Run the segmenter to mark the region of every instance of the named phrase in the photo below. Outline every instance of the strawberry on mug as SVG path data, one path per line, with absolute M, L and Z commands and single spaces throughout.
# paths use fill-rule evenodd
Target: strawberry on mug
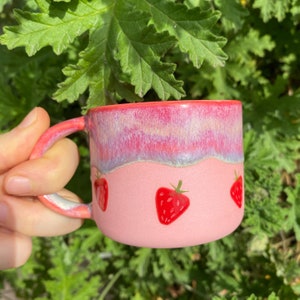
M 63 139 L 58 142 L 41 158 L 29 161 L 28 160 L 33 148 L 39 138 L 49 127 L 49 117 L 46 111 L 41 108 L 34 108 L 17 127 L 4 134 L 0 135 L 0 270 L 17 267 L 25 263 L 31 254 L 32 246 L 31 238 L 34 236 L 50 236 L 61 235 L 76 230 L 83 222 L 79 219 L 74 219 L 59 215 L 46 208 L 41 202 L 37 200 L 36 195 L 52 193 L 58 190 L 62 190 L 64 186 L 72 176 L 78 164 L 78 153 L 76 145 L 68 139 Z M 79 200 L 76 196 L 68 195 L 78 202 Z M 65 194 L 70 192 L 64 191 Z

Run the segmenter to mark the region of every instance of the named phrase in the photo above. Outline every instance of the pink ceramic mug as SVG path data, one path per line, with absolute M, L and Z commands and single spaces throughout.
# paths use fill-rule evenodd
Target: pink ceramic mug
M 41 157 L 46 150 L 59 139 L 76 131 L 85 130 L 89 136 L 89 141 L 93 198 L 91 204 L 78 204 L 63 198 L 56 194 L 44 195 L 39 197 L 44 204 L 58 213 L 77 218 L 92 218 L 104 234 L 117 241 L 131 245 L 157 248 L 190 246 L 209 242 L 224 237 L 236 229 L 242 220 L 244 209 L 243 166 L 242 109 L 241 102 L 232 100 L 217 101 L 197 100 L 188 101 L 148 102 L 133 104 L 123 104 L 99 107 L 89 110 L 86 115 L 60 123 L 50 128 L 39 140 L 30 159 Z

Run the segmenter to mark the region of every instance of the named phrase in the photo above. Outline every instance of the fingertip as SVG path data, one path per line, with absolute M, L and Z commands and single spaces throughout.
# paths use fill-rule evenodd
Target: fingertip
M 20 267 L 24 265 L 29 259 L 31 255 L 32 251 L 32 239 L 31 237 L 23 236 L 18 238 L 19 240 L 17 247 L 16 245 L 16 249 L 15 266 L 13 267 Z
M 37 113 L 38 119 L 43 120 L 45 123 L 46 121 L 49 126 L 50 124 L 50 117 L 48 113 L 44 108 L 40 107 L 36 107 L 33 109 L 35 109 Z
M 31 254 L 32 250 L 32 239 L 29 237 L 19 233 L 15 232 L 2 228 L 0 228 L 0 258 L 1 256 L 0 265 L 0 270 L 2 270 L 19 267 L 25 264 L 29 258 Z
M 38 121 L 41 121 L 49 126 L 50 122 L 50 118 L 48 114 L 43 108 L 39 107 L 35 107 L 29 112 L 17 127 L 16 129 L 24 129 L 28 128 L 33 125 Z

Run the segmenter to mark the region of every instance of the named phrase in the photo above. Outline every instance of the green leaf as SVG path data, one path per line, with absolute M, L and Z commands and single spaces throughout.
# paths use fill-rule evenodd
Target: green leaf
M 143 96 L 152 88 L 156 91 L 160 99 L 168 99 L 171 95 L 176 99 L 181 98 L 184 94 L 182 87 L 182 82 L 176 80 L 173 74 L 175 70 L 175 64 L 161 62 L 161 57 L 174 43 L 174 39 L 170 37 L 167 33 L 161 34 L 156 33 L 153 26 L 148 26 L 149 16 L 140 12 L 140 19 L 136 18 L 132 13 L 132 7 L 119 1 L 114 8 L 114 10 L 102 15 L 101 27 L 94 31 L 91 31 L 89 43 L 85 50 L 79 54 L 79 59 L 76 65 L 69 65 L 63 69 L 63 73 L 67 78 L 63 83 L 59 84 L 59 88 L 53 96 L 58 101 L 68 100 L 71 104 L 74 101 L 89 88 L 89 95 L 87 108 L 112 102 L 119 96 L 130 101 L 141 101 Z M 135 94 L 128 84 L 129 83 L 135 88 Z
M 258 30 L 251 28 L 246 34 L 240 35 L 237 38 L 230 42 L 226 48 L 226 52 L 230 53 L 228 62 L 226 66 L 226 70 L 230 76 L 234 79 L 235 82 L 240 82 L 244 85 L 248 85 L 253 82 L 253 84 L 257 84 L 261 85 L 267 82 L 263 77 L 257 68 L 257 57 L 264 57 L 267 51 L 271 51 L 275 48 L 275 44 L 269 35 L 262 35 Z
M 288 217 L 286 221 L 286 228 L 284 229 L 288 230 L 293 229 L 295 233 L 297 241 L 300 241 L 300 207 L 299 203 L 300 195 L 300 184 L 299 186 L 300 180 L 300 174 L 296 174 L 296 182 L 297 184 L 295 188 L 293 187 L 289 187 L 285 189 L 285 191 L 287 195 L 287 200 L 291 207 L 289 211 Z
M 252 28 L 246 34 L 241 36 L 234 41 L 229 47 L 230 52 L 235 53 L 238 57 L 234 58 L 240 61 L 246 62 L 252 57 L 249 57 L 249 53 L 253 54 L 257 56 L 262 57 L 265 55 L 265 51 L 270 51 L 274 49 L 275 43 L 271 40 L 271 36 L 267 35 L 261 36 L 259 31 Z
M 4 130 L 9 128 L 9 126 L 15 126 L 30 110 L 41 102 L 45 96 L 49 96 L 51 94 L 50 90 L 55 88 L 56 80 L 60 77 L 59 73 L 60 69 L 56 64 L 61 59 L 49 51 L 51 49 L 45 49 L 33 58 L 29 58 L 24 52 L 18 50 L 12 51 L 8 51 L 6 47 L 0 45 L 0 68 L 2 71 L 0 75 L 0 129 Z M 45 65 L 46 61 L 49 65 Z
M 12 2 L 12 0 L 0 0 L 0 12 L 2 12 L 5 5 L 6 5 Z
M 50 3 L 45 0 L 36 0 L 42 12 L 36 13 L 19 10 L 15 10 L 14 14 L 19 25 L 13 26 L 8 26 L 4 27 L 4 34 L 0 38 L 0 43 L 6 45 L 9 49 L 24 46 L 26 51 L 29 56 L 33 55 L 42 48 L 47 46 L 51 46 L 56 54 L 62 53 L 74 40 L 77 37 L 98 24 L 101 19 L 101 14 L 105 12 L 108 7 L 102 1 L 92 0 L 94 1 L 80 0 L 78 2 L 64 3 Z
M 148 10 L 152 16 L 152 21 L 155 26 L 160 32 L 167 31 L 168 33 L 176 38 L 179 47 L 181 51 L 188 54 L 195 67 L 200 68 L 205 60 L 213 66 L 223 66 L 227 58 L 227 56 L 221 48 L 226 44 L 226 38 L 213 34 L 212 29 L 221 16 L 219 11 L 205 10 L 202 11 L 198 8 L 188 9 L 184 4 L 174 3 L 170 1 L 150 0 L 140 0 L 139 5 L 143 4 L 143 8 Z
M 286 15 L 289 11 L 290 6 L 291 2 L 291 0 L 283 0 L 281 1 L 276 1 L 275 4 L 275 10 L 274 14 L 278 21 L 283 21 L 286 16 Z
M 270 19 L 272 18 L 274 9 L 274 1 L 272 0 L 255 0 L 253 4 L 254 9 L 255 8 L 259 8 L 261 12 L 261 14 L 263 18 L 264 22 L 266 22 Z
M 227 30 L 234 29 L 236 30 L 242 28 L 243 25 L 245 21 L 245 17 L 249 15 L 248 11 L 239 3 L 235 0 L 225 0 L 227 1 L 219 0 L 215 0 L 215 2 L 219 10 L 221 11 L 222 15 L 221 21 L 222 21 L 224 25 Z
M 7 124 L 21 112 L 18 108 L 19 108 L 19 102 L 17 98 L 14 94 L 5 77 L 1 72 L 0 77 L 0 110 L 1 114 L 0 123 L 0 132 L 9 128 L 6 128 Z
M 226 71 L 225 68 L 220 68 L 220 67 L 215 69 L 215 72 L 212 72 L 210 79 L 215 89 L 215 92 L 211 91 L 210 95 L 210 99 L 239 99 L 239 94 L 238 90 L 237 90 L 229 84 L 225 75 Z
M 292 0 L 292 6 L 290 10 L 291 13 L 296 21 L 299 22 L 300 12 L 300 0 Z
M 289 5 L 290 7 L 291 0 L 283 0 L 279 1 L 267 0 L 255 0 L 253 4 L 254 9 L 255 8 L 259 8 L 261 12 L 261 16 L 262 16 L 264 22 L 268 22 L 272 17 L 275 17 L 279 22 L 283 20 L 289 10 Z
M 269 243 L 269 239 L 267 235 L 264 233 L 262 232 L 258 234 L 253 236 L 253 237 L 249 242 L 248 248 L 250 256 L 251 255 L 264 254 L 266 251 Z
M 54 93 L 53 97 L 58 101 L 68 100 L 71 103 L 77 100 L 79 96 L 85 92 L 88 87 L 90 90 L 89 103 L 89 107 L 105 104 L 106 92 L 110 71 L 110 70 L 106 63 L 106 50 L 109 24 L 104 24 L 100 27 L 91 33 L 89 43 L 86 49 L 79 54 L 79 59 L 76 65 L 69 65 L 63 69 L 63 73 L 67 77 L 65 81 L 58 86 L 58 90 Z
M 268 300 L 279 300 L 281 299 L 277 296 L 276 296 L 275 292 L 273 292 L 268 296 Z
M 139 277 L 145 277 L 149 271 L 149 266 L 151 258 L 151 255 L 153 251 L 151 248 L 139 248 L 135 253 L 135 257 L 132 258 L 130 264 L 136 271 Z
M 209 1 L 205 0 L 185 0 L 184 3 L 188 8 L 193 8 L 197 7 L 202 10 L 204 10 L 211 9 L 212 7 L 211 3 Z
M 122 71 L 129 76 L 131 84 L 135 86 L 135 92 L 139 97 L 143 97 L 152 87 L 160 99 L 167 100 L 171 96 L 179 100 L 184 94 L 182 87 L 183 83 L 175 79 L 173 74 L 175 70 L 175 64 L 162 62 L 161 57 L 167 50 L 174 45 L 175 40 L 166 33 L 156 33 L 154 26 L 152 25 L 147 26 L 150 17 L 145 13 L 134 11 L 132 7 L 123 1 L 119 1 L 115 8 L 114 17 L 112 21 L 109 41 L 111 49 L 114 49 L 114 55 L 115 59 L 120 61 Z
M 111 74 L 111 76 L 109 79 L 109 87 L 108 94 L 106 95 L 108 99 L 106 103 L 113 103 L 117 102 L 113 99 L 119 100 L 126 99 L 126 101 L 131 102 L 141 102 L 145 99 L 135 94 L 134 87 L 126 82 L 122 82 L 115 77 L 116 74 Z

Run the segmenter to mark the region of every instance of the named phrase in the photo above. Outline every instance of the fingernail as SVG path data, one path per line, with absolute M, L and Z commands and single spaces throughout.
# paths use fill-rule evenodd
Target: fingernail
M 2 202 L 0 202 L 0 224 L 6 224 L 6 221 L 8 217 L 8 208 L 6 204 Z
M 20 128 L 24 128 L 28 127 L 34 123 L 36 121 L 37 117 L 37 110 L 35 107 L 23 120 L 19 125 Z
M 5 186 L 6 192 L 13 195 L 29 195 L 32 189 L 31 181 L 27 178 L 19 176 L 16 176 L 9 178 Z

